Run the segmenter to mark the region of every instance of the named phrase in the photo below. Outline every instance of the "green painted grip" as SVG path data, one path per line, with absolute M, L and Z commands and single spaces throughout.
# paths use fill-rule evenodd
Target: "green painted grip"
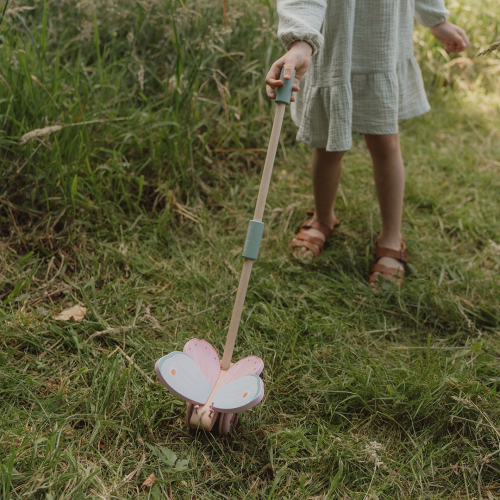
M 252 220 L 250 219 L 245 242 L 243 250 L 243 257 L 255 260 L 258 258 L 258 255 L 261 241 L 265 224 L 263 222 Z
M 282 67 L 280 75 L 280 80 L 284 82 L 282 86 L 275 88 L 275 96 L 276 94 L 275 103 L 282 103 L 289 104 L 291 99 L 293 86 L 294 85 L 295 69 L 293 72 L 292 77 L 289 81 L 284 79 L 284 68 Z

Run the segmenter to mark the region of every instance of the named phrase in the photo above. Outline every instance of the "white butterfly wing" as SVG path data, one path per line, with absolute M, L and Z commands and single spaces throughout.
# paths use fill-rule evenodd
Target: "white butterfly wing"
M 155 365 L 155 371 L 159 379 L 166 388 L 175 395 L 190 403 L 204 405 L 208 399 L 212 391 L 212 386 L 197 362 L 190 356 L 183 352 L 174 351 L 158 360 Z
M 225 413 L 239 413 L 254 406 L 260 402 L 264 395 L 264 385 L 262 381 L 257 375 L 252 374 L 241 377 L 226 384 L 221 385 L 215 393 L 212 402 L 215 410 Z

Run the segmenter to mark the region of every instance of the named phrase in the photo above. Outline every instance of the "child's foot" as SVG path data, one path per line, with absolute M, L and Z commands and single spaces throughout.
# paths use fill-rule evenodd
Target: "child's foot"
M 302 262 L 309 262 L 315 257 L 319 256 L 322 252 L 326 241 L 331 235 L 334 228 L 340 224 L 332 213 L 330 220 L 321 222 L 315 219 L 315 212 L 307 212 L 309 219 L 302 224 L 300 230 L 292 240 L 289 247 L 294 248 L 293 256 Z
M 372 268 L 368 280 L 371 287 L 376 288 L 379 282 L 379 277 L 395 283 L 401 287 L 404 285 L 404 279 L 405 273 L 404 266 L 408 261 L 408 256 L 404 239 L 402 238 L 398 249 L 396 244 L 392 242 L 383 240 L 378 236 L 377 241 L 376 261 Z

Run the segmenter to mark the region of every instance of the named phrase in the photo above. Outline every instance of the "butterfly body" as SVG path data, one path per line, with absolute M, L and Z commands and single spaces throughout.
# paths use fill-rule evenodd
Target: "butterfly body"
M 252 407 L 259 403 L 264 395 L 264 385 L 259 376 L 264 366 L 262 360 L 256 356 L 251 356 L 244 358 L 233 364 L 226 370 L 222 369 L 219 357 L 215 349 L 207 342 L 196 338 L 186 343 L 182 352 L 175 351 L 163 357 L 156 362 L 155 370 L 160 381 L 168 390 L 188 403 L 187 421 L 189 428 L 197 428 L 201 425 L 206 430 L 212 429 L 220 413 L 229 415 L 221 415 L 220 428 L 229 429 L 234 418 L 231 414 L 236 414 Z
M 223 370 L 221 369 L 219 378 L 214 388 L 212 393 L 205 404 L 197 408 L 195 406 L 189 420 L 188 427 L 192 429 L 197 429 L 200 425 L 206 430 L 211 431 L 217 419 L 217 411 L 211 408 L 213 396 L 217 390 L 223 378 L 226 374 L 228 370 Z

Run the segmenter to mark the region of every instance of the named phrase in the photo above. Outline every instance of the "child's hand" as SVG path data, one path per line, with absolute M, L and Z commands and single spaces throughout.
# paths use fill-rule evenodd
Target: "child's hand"
M 269 98 L 274 99 L 275 97 L 274 89 L 284 83 L 279 79 L 282 66 L 284 68 L 284 79 L 289 80 L 292 76 L 294 68 L 296 72 L 294 81 L 293 92 L 299 91 L 298 83 L 306 72 L 310 64 L 313 49 L 307 42 L 301 41 L 294 42 L 289 51 L 281 58 L 274 62 L 266 77 L 266 92 Z M 296 101 L 292 95 L 291 102 Z
M 469 41 L 465 32 L 463 29 L 447 21 L 431 28 L 430 29 L 431 34 L 440 42 L 445 46 L 445 49 L 448 54 L 452 52 L 459 52 L 465 49 L 469 45 Z

